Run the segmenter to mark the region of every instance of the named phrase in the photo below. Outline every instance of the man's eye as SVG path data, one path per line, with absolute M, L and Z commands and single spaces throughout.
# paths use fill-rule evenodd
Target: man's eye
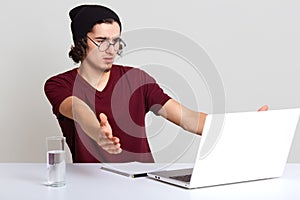
M 113 43 L 116 43 L 120 41 L 120 38 L 117 38 L 113 40 Z

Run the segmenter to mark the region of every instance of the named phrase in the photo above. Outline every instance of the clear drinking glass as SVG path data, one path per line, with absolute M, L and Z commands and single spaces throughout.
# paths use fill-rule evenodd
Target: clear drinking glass
M 61 136 L 51 136 L 53 137 L 48 137 L 46 138 L 47 146 L 47 181 L 46 185 L 48 186 L 57 187 L 64 186 L 65 184 L 66 164 L 65 147 L 66 147 L 65 141 L 65 137 Z

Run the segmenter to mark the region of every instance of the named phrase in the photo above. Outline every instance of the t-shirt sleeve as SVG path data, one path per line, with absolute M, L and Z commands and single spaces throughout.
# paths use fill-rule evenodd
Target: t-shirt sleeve
M 58 76 L 56 76 L 47 80 L 44 86 L 44 91 L 46 95 L 52 106 L 52 110 L 54 114 L 58 117 L 60 116 L 59 109 L 60 104 L 64 101 L 67 97 L 72 96 L 72 84 L 67 80 L 62 77 Z
M 145 93 L 147 110 L 151 110 L 155 115 L 170 98 L 171 100 L 171 97 L 165 93 L 161 87 L 159 85 L 154 78 L 149 75 L 150 74 L 145 73 L 145 79 L 147 84 L 145 84 Z

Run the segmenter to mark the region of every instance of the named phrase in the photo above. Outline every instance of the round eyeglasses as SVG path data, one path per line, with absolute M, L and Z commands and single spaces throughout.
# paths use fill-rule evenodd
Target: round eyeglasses
M 126 45 L 124 41 L 120 38 L 116 38 L 111 42 L 107 39 L 106 39 L 102 41 L 98 44 L 92 39 L 88 36 L 86 37 L 97 46 L 99 51 L 102 52 L 103 52 L 110 48 L 111 44 L 113 46 L 114 50 L 120 52 L 124 47 L 125 49 Z

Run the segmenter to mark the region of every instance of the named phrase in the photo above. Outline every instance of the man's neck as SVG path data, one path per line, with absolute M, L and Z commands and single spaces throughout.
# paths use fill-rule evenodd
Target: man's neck
M 90 85 L 96 89 L 96 90 L 101 91 L 105 88 L 108 82 L 110 75 L 110 69 L 108 70 L 102 70 L 95 68 L 88 67 L 82 64 L 81 64 L 79 68 L 78 67 L 78 72 Z

